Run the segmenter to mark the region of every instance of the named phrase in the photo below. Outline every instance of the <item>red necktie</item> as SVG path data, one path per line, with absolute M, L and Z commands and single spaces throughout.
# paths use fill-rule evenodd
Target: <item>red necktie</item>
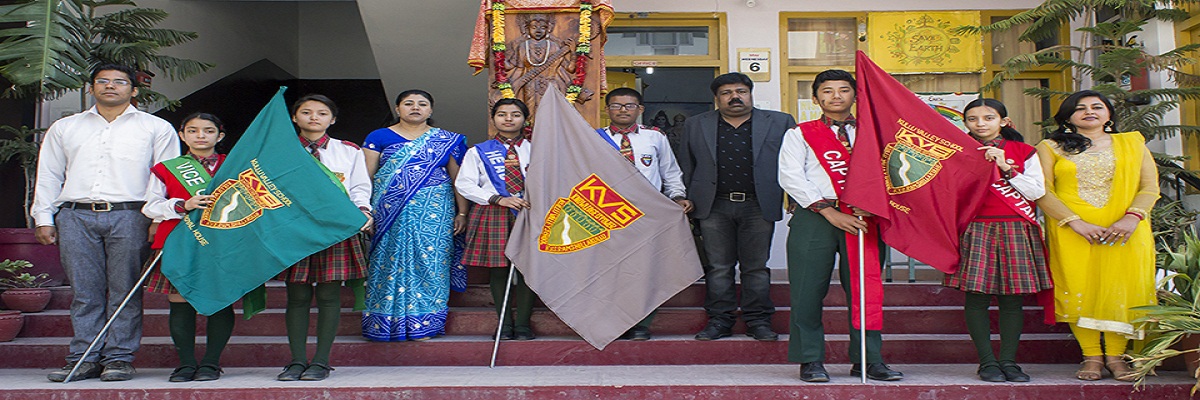
M 620 146 L 619 151 L 632 164 L 634 164 L 634 159 L 633 152 L 629 138 L 629 134 L 634 132 L 636 129 L 636 124 L 624 129 L 617 128 L 616 126 L 610 126 L 610 132 L 613 134 L 617 134 L 621 135 L 621 139 L 619 143 Z
M 523 174 L 520 167 L 520 160 L 516 148 L 523 142 L 523 136 L 516 139 L 505 141 L 507 145 L 507 150 L 505 162 L 505 176 L 506 190 L 513 196 L 521 196 L 524 189 L 524 181 Z

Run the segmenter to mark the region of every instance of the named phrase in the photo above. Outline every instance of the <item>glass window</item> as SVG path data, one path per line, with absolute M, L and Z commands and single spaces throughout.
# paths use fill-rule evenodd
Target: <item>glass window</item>
M 857 23 L 855 18 L 810 19 L 804 18 L 789 18 L 787 25 L 788 66 L 828 66 L 853 65 L 857 43 Z
M 608 37 L 604 48 L 605 56 L 695 55 L 708 55 L 709 49 L 709 28 L 704 26 L 660 27 L 610 26 L 607 30 Z

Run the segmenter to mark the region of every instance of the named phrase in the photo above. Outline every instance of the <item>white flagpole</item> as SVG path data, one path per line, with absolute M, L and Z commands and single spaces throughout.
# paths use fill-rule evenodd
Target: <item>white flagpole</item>
M 865 314 L 865 247 L 864 230 L 860 230 L 858 236 L 858 257 L 859 263 L 858 267 L 859 307 L 860 311 L 859 315 L 860 329 L 860 361 L 861 383 L 867 384 L 867 347 L 866 343 L 867 339 L 866 319 Z M 863 222 L 863 216 L 858 216 L 859 220 Z
M 151 263 L 151 267 L 146 269 L 142 274 L 137 282 L 123 300 L 114 313 L 110 317 L 97 335 L 93 340 L 65 378 L 63 382 L 67 383 L 71 382 L 73 377 L 85 359 L 94 349 L 100 338 L 104 336 L 107 331 L 111 326 L 115 319 L 123 310 L 135 294 L 137 294 L 143 283 L 147 278 L 151 271 L 156 267 L 161 257 L 162 253 L 160 250 Z
M 489 367 L 494 369 L 497 356 L 504 319 L 508 309 L 508 301 L 516 270 L 516 265 L 510 265 L 510 270 L 505 287 L 505 291 L 499 316 L 498 325 L 494 339 L 494 344 Z

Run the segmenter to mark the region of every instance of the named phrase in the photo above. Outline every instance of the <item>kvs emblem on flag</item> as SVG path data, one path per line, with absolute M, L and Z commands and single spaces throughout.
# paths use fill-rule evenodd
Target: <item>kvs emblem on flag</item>
M 896 141 L 887 145 L 883 152 L 883 167 L 887 182 L 887 192 L 893 195 L 906 193 L 920 188 L 936 177 L 942 166 L 942 161 L 963 150 L 962 146 L 957 145 L 914 126 L 903 119 L 898 119 L 899 130 L 896 134 Z
M 257 160 L 252 160 L 253 168 L 245 170 L 237 175 L 238 180 L 229 179 L 222 183 L 213 191 L 214 201 L 212 207 L 205 208 L 200 220 L 200 225 L 217 229 L 232 229 L 244 226 L 263 215 L 264 209 L 276 209 L 292 202 L 264 175 L 260 175 L 263 171 L 258 167 Z
M 618 193 L 593 173 L 573 188 L 568 198 L 559 198 L 550 209 L 538 241 L 540 251 L 559 254 L 573 252 L 593 246 L 608 239 L 612 230 L 624 228 L 643 216 L 643 212 Z

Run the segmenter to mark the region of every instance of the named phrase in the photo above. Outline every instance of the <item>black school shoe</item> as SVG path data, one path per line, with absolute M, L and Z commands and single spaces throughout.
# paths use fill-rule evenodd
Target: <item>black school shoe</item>
M 873 380 L 886 381 L 894 381 L 903 379 L 903 375 L 901 372 L 893 370 L 884 363 L 867 363 L 866 377 Z M 856 363 L 852 367 L 850 372 L 851 376 L 858 377 L 862 377 L 861 365 Z
M 988 363 L 980 366 L 977 372 L 978 375 L 981 380 L 987 382 L 1005 382 L 1006 378 L 1000 367 L 994 363 Z
M 209 381 L 218 380 L 223 373 L 223 369 L 216 365 L 212 364 L 206 364 L 199 367 L 196 371 L 194 377 L 194 381 Z
M 731 336 L 732 334 L 731 329 L 712 322 L 709 322 L 707 326 L 695 335 L 695 340 L 705 341 L 714 340 Z
M 179 383 L 182 382 L 188 382 L 194 380 L 197 369 L 197 367 L 193 365 L 184 365 L 176 368 L 169 376 L 169 382 Z
M 771 329 L 769 325 L 757 325 L 747 329 L 746 335 L 751 337 L 759 341 L 776 341 L 778 338 L 778 334 Z
M 329 375 L 333 368 L 326 364 L 318 363 L 311 363 L 298 378 L 302 381 L 318 381 L 326 379 Z
M 822 362 L 816 361 L 817 362 L 802 363 L 801 368 L 800 378 L 802 381 L 815 383 L 822 382 L 829 382 L 830 378 L 828 373 L 824 367 Z
M 1009 382 L 1030 382 L 1031 378 L 1028 374 L 1024 373 L 1022 369 L 1014 362 L 1010 361 L 1001 361 L 999 364 L 1005 378 Z
M 308 365 L 300 362 L 293 362 L 283 368 L 285 369 L 277 376 L 277 381 L 295 381 L 300 380 L 301 375 L 306 371 Z

